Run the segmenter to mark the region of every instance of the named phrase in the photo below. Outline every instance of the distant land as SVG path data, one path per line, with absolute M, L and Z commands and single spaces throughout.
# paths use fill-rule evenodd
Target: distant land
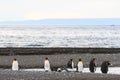
M 0 21 L 0 25 L 120 25 L 120 18 L 83 18 L 81 19 L 50 19 L 36 20 L 30 20 L 16 21 Z

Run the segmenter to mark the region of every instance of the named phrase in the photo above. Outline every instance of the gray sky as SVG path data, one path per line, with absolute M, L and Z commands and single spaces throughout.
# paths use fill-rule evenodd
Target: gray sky
M 0 21 L 11 20 L 23 20 L 36 19 L 40 19 L 57 18 L 120 18 L 120 0 L 0 0 Z

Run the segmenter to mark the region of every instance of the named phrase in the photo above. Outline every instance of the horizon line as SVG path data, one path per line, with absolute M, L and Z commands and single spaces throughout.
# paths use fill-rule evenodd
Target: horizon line
M 77 20 L 84 19 L 120 19 L 120 18 L 46 18 L 42 19 L 29 19 L 17 20 L 0 20 L 0 22 L 6 22 L 11 21 L 9 22 L 16 21 L 29 21 L 42 20 L 47 20 L 60 19 L 58 20 L 62 19 L 65 19 L 70 20 L 71 19 L 75 20 L 79 19 Z

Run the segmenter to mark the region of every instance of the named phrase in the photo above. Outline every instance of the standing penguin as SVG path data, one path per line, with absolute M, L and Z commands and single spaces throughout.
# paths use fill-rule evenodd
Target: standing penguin
M 110 61 L 104 61 L 101 66 L 101 72 L 103 73 L 107 73 L 108 71 L 108 67 L 110 64 L 111 66 Z
M 74 64 L 73 59 L 70 59 L 67 64 L 67 68 L 69 68 L 73 69 L 74 68 Z
M 19 69 L 19 65 L 17 59 L 14 59 L 12 63 L 12 70 L 14 71 L 18 71 Z
M 77 66 L 77 72 L 82 72 L 83 70 L 83 63 L 81 59 L 79 59 Z
M 50 64 L 48 58 L 46 56 L 44 63 L 44 68 L 46 72 L 51 71 L 50 66 Z
M 95 58 L 91 59 L 89 66 L 89 68 L 90 72 L 94 73 L 96 70 Z

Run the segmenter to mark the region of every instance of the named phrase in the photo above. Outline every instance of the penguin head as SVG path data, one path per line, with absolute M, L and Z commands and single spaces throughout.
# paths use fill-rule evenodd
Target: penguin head
M 94 61 L 97 59 L 95 58 L 91 59 Z
M 80 57 L 79 61 L 82 61 Z
M 13 61 L 16 61 L 18 59 L 14 58 Z
M 46 56 L 45 61 L 48 61 L 48 58 Z
M 111 62 L 110 61 L 106 61 L 107 64 L 110 65 L 111 65 Z
M 46 57 L 45 60 L 48 60 L 48 57 Z
M 70 59 L 70 61 L 73 61 L 73 59 Z

